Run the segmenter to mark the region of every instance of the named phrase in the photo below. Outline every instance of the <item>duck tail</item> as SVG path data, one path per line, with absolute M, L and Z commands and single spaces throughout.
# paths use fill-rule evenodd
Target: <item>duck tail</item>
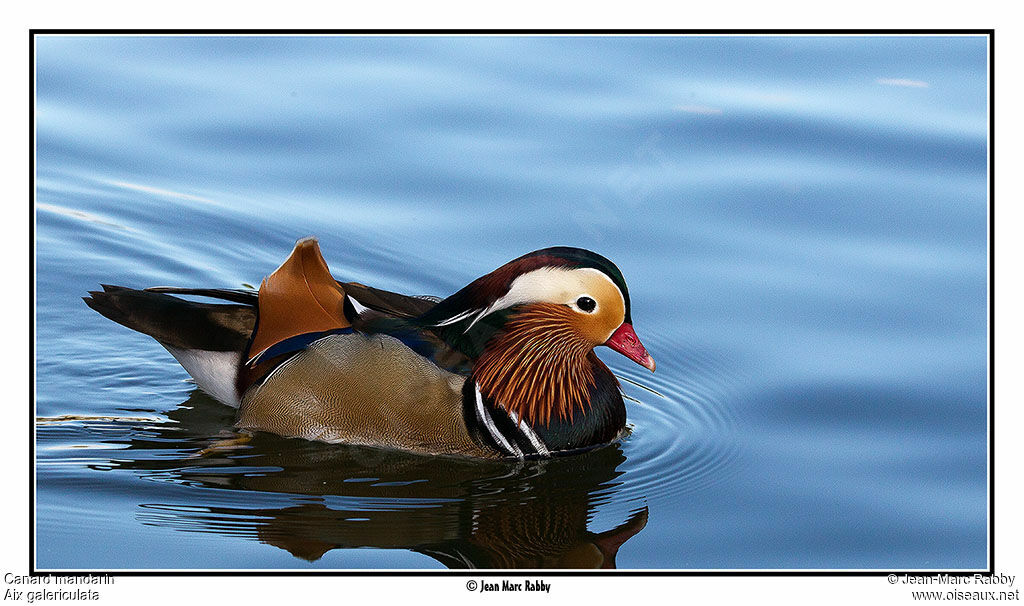
M 93 291 L 83 299 L 88 306 L 107 318 L 131 329 L 153 337 L 173 355 L 202 389 L 225 404 L 238 407 L 239 397 L 236 382 L 243 352 L 247 346 L 256 323 L 256 309 L 253 305 L 235 304 L 215 304 L 190 301 L 163 293 L 102 284 L 103 291 Z
M 230 304 L 215 304 L 190 301 L 159 292 L 102 284 L 103 291 L 92 291 L 83 300 L 88 306 L 107 318 L 131 329 L 148 335 L 165 345 L 186 349 L 200 349 L 210 351 L 243 351 L 255 325 L 256 311 L 252 305 Z

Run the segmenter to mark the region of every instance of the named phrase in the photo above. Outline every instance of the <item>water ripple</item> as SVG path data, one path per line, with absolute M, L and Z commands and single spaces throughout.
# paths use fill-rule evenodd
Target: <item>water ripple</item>
M 652 375 L 636 366 L 616 364 L 615 373 L 623 379 L 624 393 L 633 400 L 628 408 L 630 423 L 634 429 L 624 445 L 628 461 L 618 498 L 667 503 L 681 495 L 698 491 L 727 480 L 735 472 L 739 451 L 737 435 L 742 426 L 739 403 L 741 378 L 735 374 L 734 366 L 706 351 L 683 349 L 657 334 L 645 338 L 650 351 L 663 352 L 658 358 L 658 371 Z

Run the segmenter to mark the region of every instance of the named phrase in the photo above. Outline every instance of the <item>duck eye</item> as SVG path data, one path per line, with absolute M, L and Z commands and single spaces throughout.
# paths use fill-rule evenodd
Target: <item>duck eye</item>
M 596 307 L 596 302 L 592 298 L 585 296 L 578 298 L 576 302 L 577 307 L 583 311 L 588 313 L 593 312 Z

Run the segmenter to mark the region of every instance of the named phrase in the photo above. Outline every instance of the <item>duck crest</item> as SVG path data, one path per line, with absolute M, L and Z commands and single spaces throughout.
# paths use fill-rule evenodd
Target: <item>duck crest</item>
M 553 414 L 557 413 L 559 419 L 571 421 L 576 410 L 590 408 L 589 395 L 596 383 L 592 363 L 587 357 L 592 347 L 574 328 L 572 310 L 565 306 L 553 304 L 533 304 L 510 316 L 502 330 L 490 340 L 474 366 L 473 376 L 484 395 L 531 426 L 550 423 Z

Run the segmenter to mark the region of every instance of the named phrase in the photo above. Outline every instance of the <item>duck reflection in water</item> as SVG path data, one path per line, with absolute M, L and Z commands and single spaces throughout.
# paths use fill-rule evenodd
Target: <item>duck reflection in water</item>
M 132 439 L 126 452 L 137 456 L 116 461 L 117 467 L 191 486 L 260 493 L 260 499 L 248 499 L 241 492 L 227 507 L 219 497 L 216 506 L 188 503 L 147 504 L 141 516 L 143 523 L 194 531 L 249 536 L 313 562 L 331 550 L 360 547 L 410 550 L 430 556 L 450 568 L 514 569 L 519 568 L 615 568 L 619 547 L 645 527 L 648 508 L 639 504 L 613 529 L 595 534 L 586 526 L 601 505 L 613 501 L 625 456 L 617 443 L 580 454 L 537 461 L 484 461 L 453 457 L 429 457 L 366 447 L 328 445 L 261 434 L 238 449 L 223 448 L 230 440 L 192 455 L 225 425 L 222 416 L 232 413 L 197 390 L 181 407 L 169 413 L 174 428 L 148 428 L 150 434 Z M 167 458 L 165 451 L 176 443 L 192 452 L 183 458 Z M 266 504 L 270 493 L 281 506 L 247 507 L 253 501 Z

